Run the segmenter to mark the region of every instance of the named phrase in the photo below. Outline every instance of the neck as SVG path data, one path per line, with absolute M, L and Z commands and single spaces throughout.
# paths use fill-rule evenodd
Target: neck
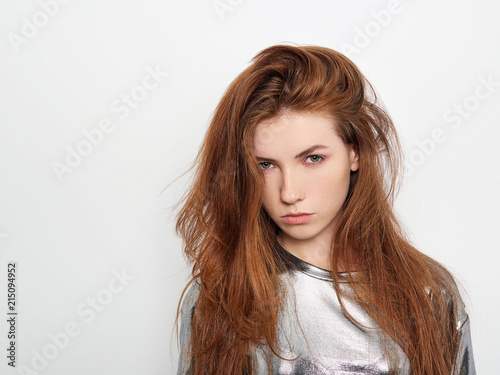
M 321 241 L 316 239 L 307 241 L 303 241 L 291 240 L 280 233 L 277 237 L 278 241 L 283 248 L 298 258 L 308 263 L 320 268 L 332 271 L 332 258 L 331 260 L 332 249 L 329 241 Z M 346 272 L 358 270 L 360 269 L 359 264 L 347 264 L 343 261 L 340 261 L 336 268 L 336 272 Z
M 278 242 L 289 252 L 298 258 L 313 265 L 324 269 L 331 270 L 331 248 L 325 241 L 321 242 L 316 240 L 312 241 L 298 241 L 283 237 L 281 232 L 277 237 Z

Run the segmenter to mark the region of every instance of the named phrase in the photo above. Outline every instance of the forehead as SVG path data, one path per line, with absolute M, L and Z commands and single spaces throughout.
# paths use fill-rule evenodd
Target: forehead
M 290 152 L 309 147 L 313 144 L 323 143 L 327 143 L 333 146 L 342 142 L 336 131 L 337 124 L 334 118 L 327 114 L 319 112 L 287 112 L 285 114 L 259 122 L 256 127 L 253 140 L 254 153 L 258 154 L 270 151 L 286 150 L 290 150 Z

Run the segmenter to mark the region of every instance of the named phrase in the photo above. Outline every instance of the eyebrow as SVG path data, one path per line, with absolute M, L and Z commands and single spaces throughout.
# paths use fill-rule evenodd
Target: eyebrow
M 296 155 L 295 156 L 296 159 L 300 158 L 305 155 L 320 149 L 324 149 L 329 147 L 328 146 L 320 144 L 316 144 L 303 151 Z M 256 159 L 261 160 L 266 160 L 274 162 L 276 160 L 269 158 L 265 158 L 257 156 L 256 155 Z

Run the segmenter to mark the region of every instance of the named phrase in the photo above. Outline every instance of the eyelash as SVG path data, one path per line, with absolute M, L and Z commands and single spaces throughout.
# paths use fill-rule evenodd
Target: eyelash
M 315 162 L 307 163 L 308 164 L 320 164 L 324 159 L 324 157 L 323 156 L 314 154 L 315 155 L 310 155 L 306 157 L 306 160 L 312 157 L 316 157 L 320 159 L 319 160 Z M 264 168 L 263 169 L 262 164 L 267 164 L 272 165 L 272 163 L 268 162 L 261 162 L 259 164 L 263 170 L 267 170 L 271 169 L 270 167 L 266 168 Z

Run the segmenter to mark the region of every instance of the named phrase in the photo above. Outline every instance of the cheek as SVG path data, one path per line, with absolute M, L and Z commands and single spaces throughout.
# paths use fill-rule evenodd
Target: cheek
M 266 210 L 272 207 L 273 203 L 273 198 L 272 200 L 270 193 L 266 191 L 264 192 L 263 201 L 263 205 Z
M 349 175 L 341 174 L 333 174 L 335 175 L 324 176 L 323 178 L 319 178 L 315 179 L 313 183 L 311 183 L 309 191 L 319 201 L 329 205 L 336 204 L 342 204 L 346 197 L 348 191 L 349 183 Z
M 277 199 L 279 199 L 279 195 L 277 192 L 277 187 L 274 186 L 272 181 L 270 180 L 272 179 L 266 179 L 264 186 L 263 193 L 263 206 L 267 213 L 271 216 L 273 215 L 274 208 L 277 204 Z

